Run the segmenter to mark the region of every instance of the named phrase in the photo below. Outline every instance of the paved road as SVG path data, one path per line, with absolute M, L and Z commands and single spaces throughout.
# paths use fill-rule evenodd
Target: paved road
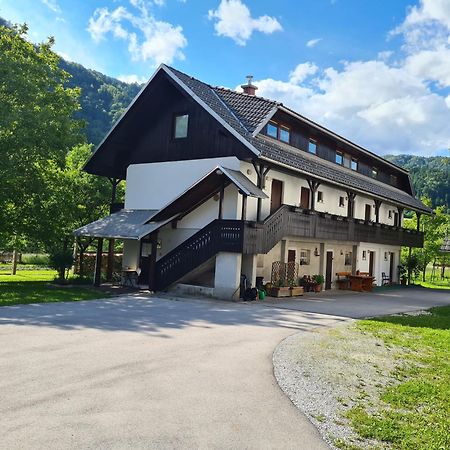
M 272 352 L 281 339 L 297 331 L 331 325 L 344 319 L 263 307 L 259 305 L 240 305 L 218 302 L 129 297 L 109 300 L 33 305 L 0 308 L 0 448 L 55 449 L 75 448 L 92 449 L 132 448 L 171 449 L 328 449 L 311 423 L 300 414 L 278 387 L 272 372 Z
M 309 293 L 302 297 L 287 300 L 281 299 L 277 300 L 269 298 L 263 303 L 270 307 L 284 308 L 298 311 L 325 314 L 337 315 L 350 318 L 360 318 L 392 314 L 403 312 L 427 309 L 439 305 L 450 305 L 450 290 L 436 290 L 417 287 L 405 288 L 400 287 L 396 289 L 388 289 L 370 293 L 359 293 L 348 291 L 324 291 L 319 294 Z

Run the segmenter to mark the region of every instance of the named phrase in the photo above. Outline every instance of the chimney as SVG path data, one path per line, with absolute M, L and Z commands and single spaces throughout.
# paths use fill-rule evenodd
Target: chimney
M 243 88 L 244 93 L 250 95 L 255 96 L 256 90 L 258 89 L 257 86 L 256 86 L 252 84 L 253 76 L 251 75 L 247 75 L 246 77 L 248 81 L 247 84 L 241 85 L 242 90 Z

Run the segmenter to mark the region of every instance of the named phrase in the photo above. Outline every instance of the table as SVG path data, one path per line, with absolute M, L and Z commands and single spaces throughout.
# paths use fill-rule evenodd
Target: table
M 361 275 L 350 275 L 349 277 L 350 283 L 350 287 L 352 291 L 356 291 L 360 292 L 367 291 L 372 291 L 374 278 L 373 276 Z

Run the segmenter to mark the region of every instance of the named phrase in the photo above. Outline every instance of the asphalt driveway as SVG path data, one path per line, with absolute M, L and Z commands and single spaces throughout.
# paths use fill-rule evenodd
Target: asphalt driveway
M 394 287 L 381 289 L 372 293 L 364 293 L 334 290 L 317 293 L 308 293 L 301 297 L 293 299 L 275 299 L 269 297 L 262 303 L 269 307 L 283 308 L 298 311 L 323 314 L 328 314 L 351 318 L 361 318 L 427 309 L 436 306 L 450 305 L 450 290 L 429 289 L 418 287 Z
M 292 405 L 279 388 L 273 375 L 272 353 L 276 345 L 285 337 L 296 332 L 341 322 L 345 319 L 271 308 L 221 302 L 130 297 L 93 301 L 0 307 L 0 389 L 1 395 L 0 448 L 61 449 L 72 448 L 95 449 L 130 448 L 173 449 L 326 449 L 326 445 L 310 422 Z

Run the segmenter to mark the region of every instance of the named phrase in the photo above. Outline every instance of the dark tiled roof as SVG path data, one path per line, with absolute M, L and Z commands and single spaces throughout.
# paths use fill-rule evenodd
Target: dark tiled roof
M 273 109 L 280 105 L 280 103 L 260 97 L 245 94 L 223 88 L 213 87 L 213 89 L 216 93 L 241 121 L 248 131 L 253 132 L 264 120 Z
M 404 192 L 384 184 L 375 182 L 368 177 L 355 174 L 349 169 L 332 164 L 327 164 L 318 158 L 311 158 L 307 156 L 300 150 L 292 150 L 276 142 L 270 142 L 264 138 L 255 138 L 259 142 L 255 145 L 261 152 L 261 156 L 265 157 L 275 162 L 278 162 L 293 167 L 307 174 L 347 187 L 379 196 L 392 201 L 402 203 L 403 205 L 429 212 L 431 210 L 424 205 L 421 201 Z
M 272 142 L 260 137 L 253 137 L 251 133 L 261 123 L 265 120 L 270 110 L 281 104 L 269 100 L 211 86 L 172 68 L 168 68 L 174 75 L 192 91 L 255 149 L 260 152 L 260 155 L 276 162 L 284 164 L 316 177 L 328 180 L 333 183 L 345 186 L 401 203 L 406 206 L 428 212 L 432 211 L 419 200 L 406 193 L 384 184 L 374 182 L 368 177 L 356 175 L 346 168 L 330 165 L 318 158 L 309 158 L 303 154 L 301 150 L 290 149 L 289 146 L 276 142 Z

